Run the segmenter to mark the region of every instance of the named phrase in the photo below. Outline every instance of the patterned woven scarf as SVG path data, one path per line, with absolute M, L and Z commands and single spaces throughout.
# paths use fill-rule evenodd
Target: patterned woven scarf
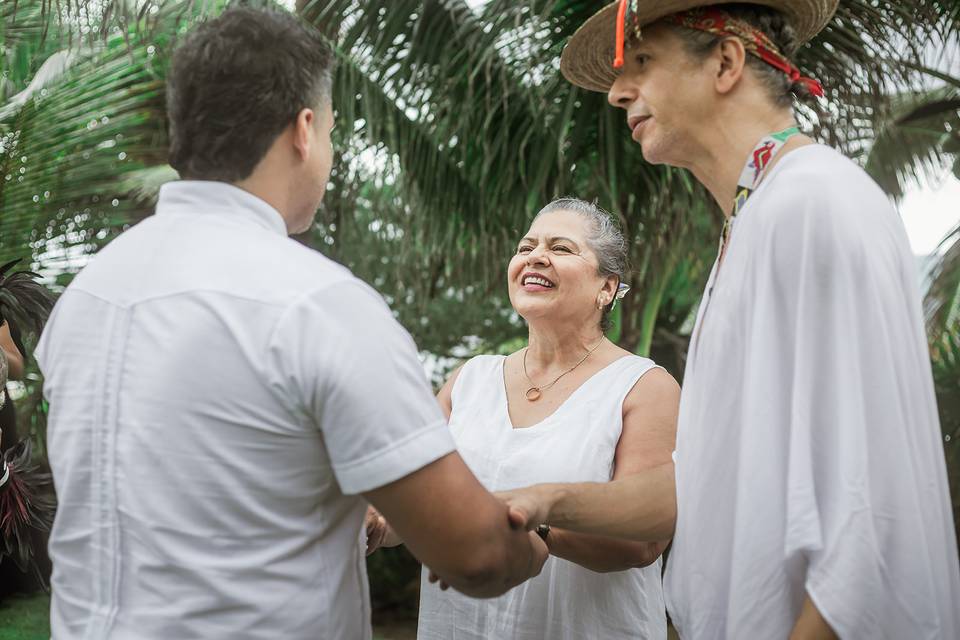
M 744 21 L 734 18 L 725 12 L 713 7 L 703 7 L 666 16 L 662 20 L 667 23 L 723 37 L 736 37 L 743 43 L 747 52 L 784 73 L 795 83 L 802 83 L 815 97 L 821 97 L 825 94 L 821 83 L 815 79 L 803 76 L 800 71 L 777 47 L 766 34 Z M 639 0 L 621 0 L 617 18 L 616 56 L 614 62 L 614 68 L 621 68 L 624 63 L 624 48 L 627 37 L 639 41 L 640 37 L 640 28 L 637 10 Z

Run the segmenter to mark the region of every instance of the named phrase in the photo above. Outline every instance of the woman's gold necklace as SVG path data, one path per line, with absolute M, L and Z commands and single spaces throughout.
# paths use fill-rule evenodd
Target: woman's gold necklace
M 534 383 L 527 372 L 526 361 L 527 353 L 529 347 L 525 348 L 523 358 L 523 372 L 528 381 L 532 386 L 525 391 L 525 398 L 532 403 L 538 400 L 542 397 L 542 392 L 547 391 L 559 381 L 563 377 L 578 367 L 604 342 L 604 338 L 600 338 L 602 339 L 575 365 L 562 373 L 555 379 L 547 385 L 540 387 Z

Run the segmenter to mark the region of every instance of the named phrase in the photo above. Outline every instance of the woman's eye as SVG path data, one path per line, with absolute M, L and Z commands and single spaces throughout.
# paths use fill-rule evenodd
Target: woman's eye
M 645 65 L 648 60 L 649 60 L 649 56 L 648 56 L 644 54 L 637 54 L 635 58 L 636 62 L 641 66 Z
M 570 248 L 560 245 L 558 245 L 553 247 L 553 251 L 560 252 L 568 253 L 572 253 L 572 250 Z
M 518 248 L 517 253 L 519 254 L 523 254 L 528 253 L 532 251 L 532 247 L 528 246 L 522 246 Z

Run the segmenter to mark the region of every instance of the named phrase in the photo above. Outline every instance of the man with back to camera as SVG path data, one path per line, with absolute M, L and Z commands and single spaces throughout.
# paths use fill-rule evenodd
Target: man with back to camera
M 497 595 L 540 571 L 548 551 L 537 535 L 509 527 L 506 507 L 483 489 L 456 453 L 442 414 L 426 382 L 413 342 L 377 294 L 342 267 L 286 237 L 309 229 L 331 171 L 333 52 L 323 39 L 288 13 L 233 8 L 194 29 L 176 51 L 167 83 L 172 165 L 184 180 L 163 186 L 155 215 L 119 236 L 80 273 L 59 300 L 37 350 L 50 403 L 49 452 L 60 503 L 50 545 L 54 565 L 51 616 L 53 638 L 242 638 L 246 639 L 371 638 L 362 530 L 366 499 L 390 520 L 418 558 L 464 593 L 480 597 Z
M 663 589 L 668 608 L 682 638 L 960 638 L 960 571 L 915 263 L 900 219 L 881 189 L 853 162 L 799 133 L 792 107 L 794 95 L 823 95 L 820 83 L 801 74 L 789 56 L 830 22 L 838 0 L 770 0 L 713 6 L 702 0 L 625 0 L 608 5 L 580 27 L 563 52 L 560 70 L 577 86 L 607 93 L 611 105 L 624 109 L 631 135 L 648 162 L 688 168 L 712 195 L 725 215 L 721 249 L 700 305 L 684 378 L 674 464 L 608 484 L 542 485 L 505 495 L 517 521 L 649 541 L 674 536 Z

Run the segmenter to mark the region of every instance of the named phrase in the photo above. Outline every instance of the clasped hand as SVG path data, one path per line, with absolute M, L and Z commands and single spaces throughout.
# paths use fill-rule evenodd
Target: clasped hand
M 508 506 L 508 522 L 513 530 L 527 530 L 533 551 L 533 562 L 537 565 L 531 573 L 531 577 L 538 574 L 549 553 L 547 545 L 534 530 L 539 525 L 546 522 L 549 511 L 549 501 L 543 487 L 534 486 L 510 491 L 499 492 L 494 495 Z M 388 543 L 396 537 L 387 521 L 374 507 L 369 506 L 365 517 L 366 543 L 366 554 L 370 555 L 383 546 L 394 546 Z M 442 590 L 448 589 L 449 585 L 430 569 L 428 576 L 429 583 L 438 583 Z

